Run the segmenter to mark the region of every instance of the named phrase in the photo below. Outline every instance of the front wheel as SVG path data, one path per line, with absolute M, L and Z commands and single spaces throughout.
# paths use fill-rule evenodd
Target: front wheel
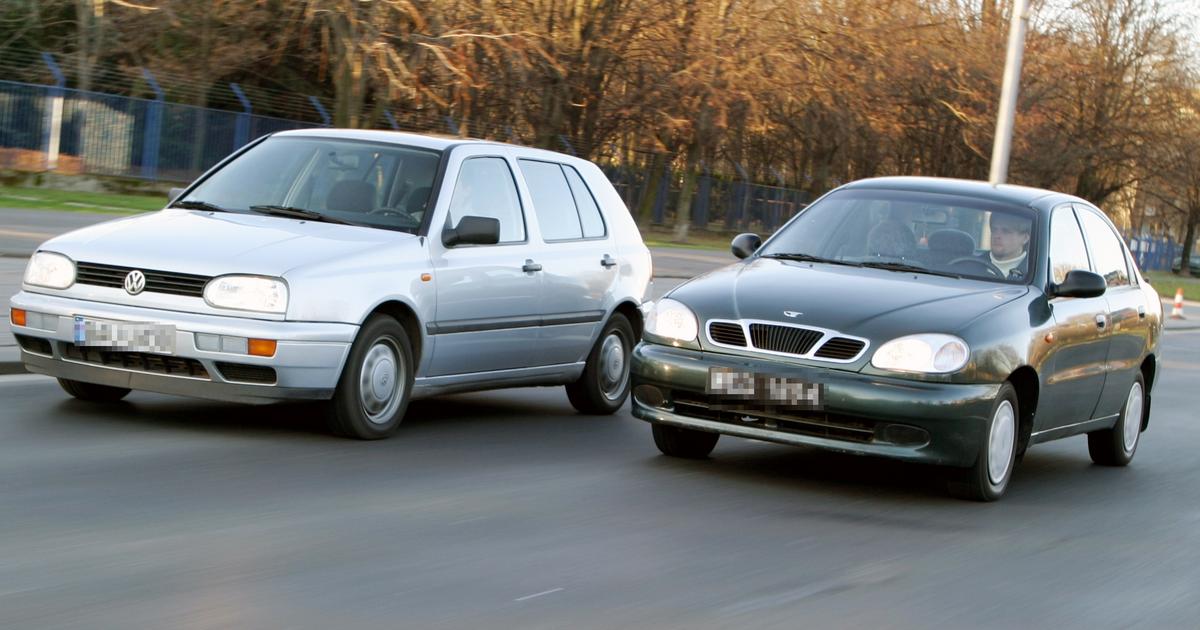
M 132 391 L 127 388 L 122 388 L 60 378 L 58 382 L 63 390 L 77 399 L 92 402 L 107 403 L 116 402 L 122 399 Z
M 1136 451 L 1142 426 L 1145 395 L 1143 376 L 1139 373 L 1129 391 L 1125 405 L 1114 428 L 1088 433 L 1089 453 L 1094 463 L 1106 466 L 1126 466 L 1131 462 Z
M 414 379 L 414 360 L 410 342 L 404 329 L 394 318 L 378 315 L 371 318 L 364 324 L 352 346 L 333 398 L 330 402 L 330 427 L 334 433 L 348 437 L 366 440 L 386 438 L 396 431 L 406 411 Z
M 972 467 L 954 471 L 954 478 L 949 485 L 950 494 L 960 498 L 984 502 L 994 501 L 1003 496 L 1011 478 L 1016 459 L 1016 447 L 1019 424 L 1019 409 L 1017 396 L 1011 384 L 1006 382 L 1001 387 L 994 401 L 987 429 L 986 438 L 980 448 L 976 462 Z
M 578 380 L 566 386 L 569 401 L 578 412 L 585 414 L 606 415 L 616 412 L 627 399 L 630 387 L 630 357 L 634 343 L 633 329 L 627 318 L 619 313 L 614 313 L 606 325 L 587 359 L 583 373 Z
M 719 439 L 720 434 L 664 425 L 656 423 L 652 425 L 653 438 L 656 445 L 663 454 L 670 456 L 689 459 L 704 459 L 711 453 Z

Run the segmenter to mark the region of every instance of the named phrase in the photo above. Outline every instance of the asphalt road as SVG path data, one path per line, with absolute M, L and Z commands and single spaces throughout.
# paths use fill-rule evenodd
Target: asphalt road
M 446 628 L 753 627 L 1197 628 L 1200 611 L 1200 436 L 1194 388 L 1200 373 L 1200 331 L 1172 331 L 1164 342 L 1167 354 L 1150 426 L 1132 466 L 1121 470 L 1091 466 L 1083 437 L 1039 446 L 1029 452 L 1003 502 L 972 504 L 945 497 L 936 469 L 723 438 L 710 461 L 677 461 L 657 454 L 647 426 L 624 411 L 610 418 L 575 415 L 560 388 L 478 393 L 415 403 L 395 439 L 369 444 L 327 437 L 312 406 L 246 407 L 135 393 L 124 403 L 98 407 L 70 400 L 49 379 L 33 376 L 0 377 L 0 628 L 442 627 Z

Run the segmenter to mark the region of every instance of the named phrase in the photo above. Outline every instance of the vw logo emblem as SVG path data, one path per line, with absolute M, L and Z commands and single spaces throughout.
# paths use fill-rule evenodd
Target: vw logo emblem
M 136 295 L 142 292 L 145 288 L 146 279 L 144 273 L 139 270 L 133 270 L 127 274 L 124 280 L 124 287 L 127 292 L 132 295 Z

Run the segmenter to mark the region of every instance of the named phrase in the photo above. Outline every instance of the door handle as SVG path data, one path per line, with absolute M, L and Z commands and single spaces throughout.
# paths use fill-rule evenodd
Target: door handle
M 1098 328 L 1103 329 L 1107 326 L 1107 318 L 1105 314 L 1100 314 L 1095 316 L 1095 320 Z
M 1138 315 L 1140 319 L 1145 319 L 1146 315 L 1146 310 L 1144 306 L 1139 306 L 1138 309 Z
M 600 263 L 603 267 L 608 268 L 614 267 L 618 264 L 617 259 L 612 258 L 609 254 L 605 254 Z
M 523 272 L 530 273 L 542 271 L 543 268 L 541 264 L 536 263 L 531 259 L 527 259 L 524 264 L 522 268 Z

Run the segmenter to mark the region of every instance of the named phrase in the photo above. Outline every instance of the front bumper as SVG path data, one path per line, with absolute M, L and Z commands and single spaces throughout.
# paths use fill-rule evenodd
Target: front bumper
M 21 358 L 28 371 L 50 376 L 131 389 L 227 401 L 257 403 L 291 399 L 330 399 L 359 326 L 348 324 L 268 321 L 141 308 L 24 292 L 11 297 L 10 305 L 53 322 L 45 328 L 11 325 L 12 331 L 21 343 Z M 75 350 L 73 325 L 77 315 L 106 320 L 168 324 L 176 327 L 175 353 L 168 355 L 136 353 L 143 361 L 101 361 Z M 271 357 L 197 349 L 195 339 L 196 333 L 277 340 L 276 353 Z M 108 359 L 136 356 L 109 352 Z M 190 370 L 173 369 L 167 366 L 191 365 Z M 272 383 L 262 377 L 274 372 Z
M 965 467 L 973 465 L 984 442 L 991 409 L 1000 384 L 944 384 L 875 376 L 833 369 L 809 367 L 749 357 L 742 357 L 642 343 L 633 351 L 631 371 L 633 415 L 649 422 L 785 444 L 813 446 L 847 453 L 873 455 L 933 464 Z M 731 412 L 714 411 L 704 407 L 709 367 L 722 367 L 784 376 L 824 385 L 824 402 L 821 412 L 765 412 L 759 409 Z

